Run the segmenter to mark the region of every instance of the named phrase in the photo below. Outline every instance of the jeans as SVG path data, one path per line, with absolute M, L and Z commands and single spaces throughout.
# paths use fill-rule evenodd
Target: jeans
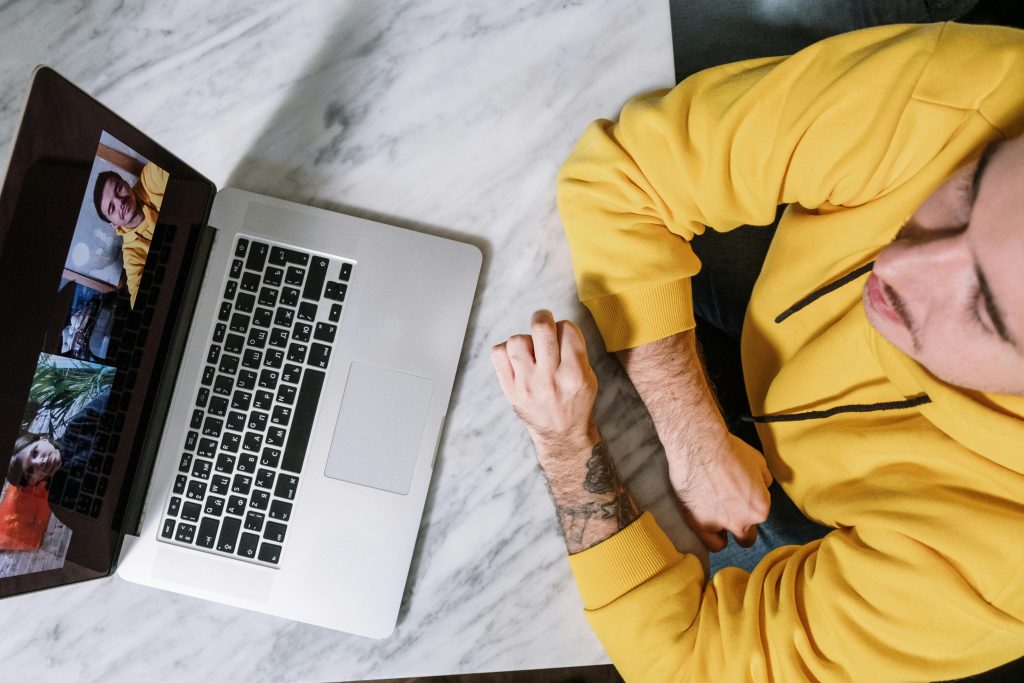
M 753 286 L 760 272 L 765 255 L 784 207 L 780 207 L 773 224 L 766 227 L 744 226 L 728 233 L 717 233 L 710 229 L 690 243 L 702 263 L 701 271 L 692 281 L 694 310 L 697 318 L 696 335 L 708 376 L 715 389 L 730 431 L 758 449 L 762 447 L 752 424 L 740 418 L 750 413 L 743 382 L 739 346 L 743 319 Z M 768 519 L 759 526 L 756 542 L 749 548 L 741 548 L 730 534 L 727 548 L 710 556 L 711 575 L 726 566 L 737 566 L 749 572 L 769 551 L 784 545 L 803 544 L 826 535 L 831 529 L 808 520 L 776 482 L 770 486 L 771 506 Z

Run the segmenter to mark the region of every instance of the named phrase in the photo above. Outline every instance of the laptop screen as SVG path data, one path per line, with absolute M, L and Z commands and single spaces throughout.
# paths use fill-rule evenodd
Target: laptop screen
M 206 219 L 215 189 L 209 181 L 51 70 L 43 68 L 36 72 L 0 198 L 0 427 L 0 555 L 0 597 L 110 574 L 126 528 L 132 524 L 129 499 L 146 480 L 145 441 L 161 428 L 157 397 L 167 389 L 165 375 L 171 329 L 177 317 L 189 270 L 195 261 L 199 230 Z

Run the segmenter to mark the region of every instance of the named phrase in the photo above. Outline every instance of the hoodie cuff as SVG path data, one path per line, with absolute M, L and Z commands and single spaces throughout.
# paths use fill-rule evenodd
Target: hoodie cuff
M 602 542 L 582 552 L 569 556 L 569 562 L 582 596 L 585 610 L 594 610 L 603 607 L 658 574 L 682 560 L 683 555 L 679 553 L 649 512 L 644 512 L 640 517 L 624 529 Z
M 646 344 L 695 327 L 690 277 L 583 301 L 595 320 L 609 353 Z

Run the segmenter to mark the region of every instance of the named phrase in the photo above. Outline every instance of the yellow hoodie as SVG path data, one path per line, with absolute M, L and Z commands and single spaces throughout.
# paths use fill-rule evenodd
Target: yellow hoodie
M 1024 398 L 971 392 L 943 383 L 882 338 L 867 322 L 860 298 L 872 260 L 929 195 L 991 140 L 1024 133 L 1024 30 L 948 24 L 884 26 L 835 36 L 791 56 L 751 60 L 702 71 L 673 89 L 637 98 L 626 105 L 619 122 L 597 121 L 589 127 L 559 175 L 558 196 L 582 300 L 591 311 L 610 351 L 636 346 L 694 326 L 689 280 L 700 267 L 688 243 L 710 225 L 718 230 L 771 223 L 777 204 L 788 203 L 748 308 L 742 339 L 743 367 L 751 405 L 771 472 L 806 516 L 835 529 L 818 541 L 771 551 L 751 573 L 727 567 L 707 583 L 697 557 L 678 553 L 648 513 L 611 539 L 570 558 L 589 622 L 628 681 L 916 681 L 949 679 L 993 668 L 1024 655 Z
M 119 227 L 114 230 L 123 237 L 122 253 L 127 285 L 130 297 L 130 306 L 134 307 L 144 268 L 147 260 L 150 247 L 169 176 L 167 172 L 151 162 L 145 165 L 141 171 L 139 181 L 133 189 L 142 211 L 142 218 L 139 224 L 129 228 Z

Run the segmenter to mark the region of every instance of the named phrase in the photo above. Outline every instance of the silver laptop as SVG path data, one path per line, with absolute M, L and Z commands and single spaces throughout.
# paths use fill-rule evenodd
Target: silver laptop
M 0 342 L 0 362 L 6 386 L 0 391 L 0 440 L 13 445 L 0 499 L 0 597 L 109 575 L 234 606 L 376 638 L 389 636 L 396 623 L 481 266 L 481 252 L 474 246 L 234 189 L 222 190 L 47 67 L 37 68 L 0 198 L 0 320 L 13 332 Z

